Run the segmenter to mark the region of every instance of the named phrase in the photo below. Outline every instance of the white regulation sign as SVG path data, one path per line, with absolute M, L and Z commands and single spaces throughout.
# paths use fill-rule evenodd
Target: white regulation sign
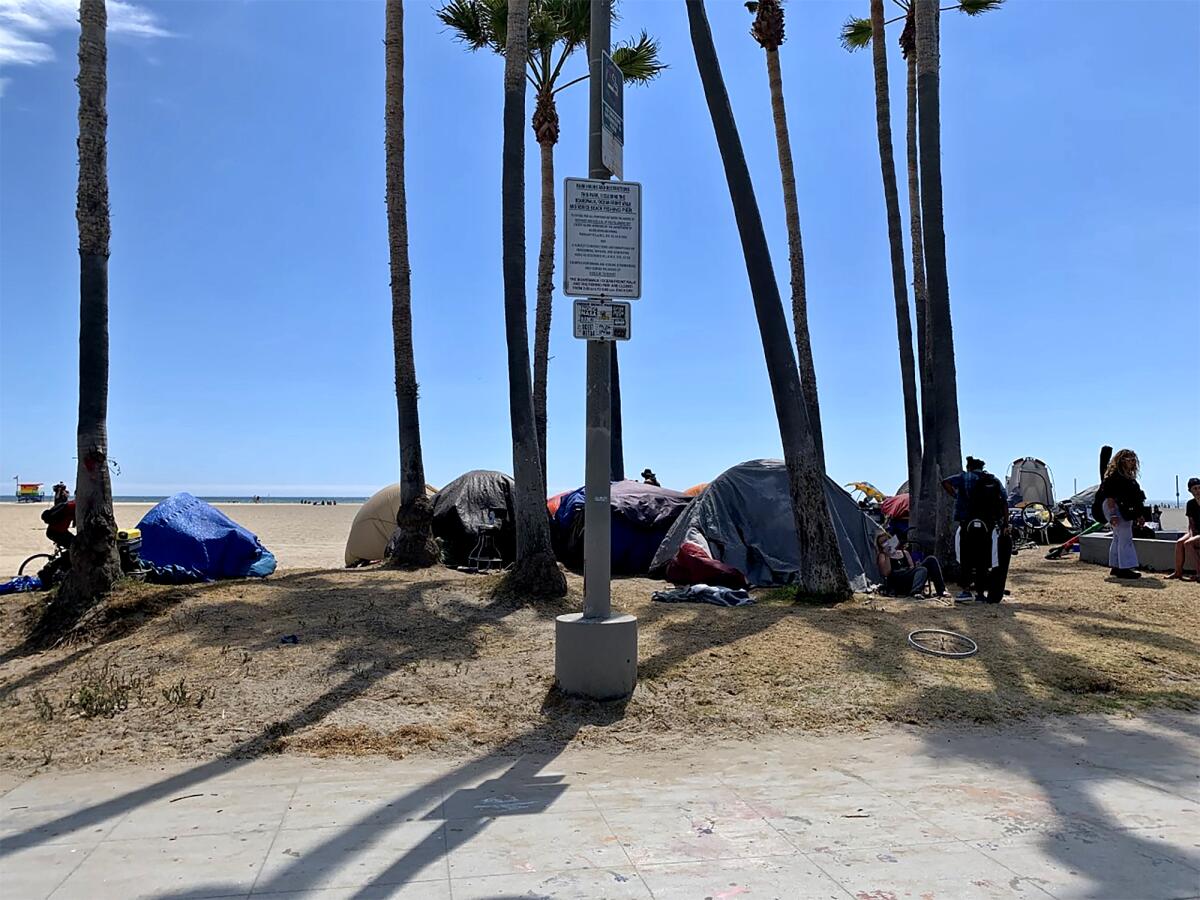
M 641 183 L 567 178 L 565 184 L 564 294 L 575 297 L 635 299 L 641 297 Z
M 593 300 L 574 300 L 574 337 L 580 339 L 606 341 L 630 339 L 630 304 L 626 302 L 616 302 Z

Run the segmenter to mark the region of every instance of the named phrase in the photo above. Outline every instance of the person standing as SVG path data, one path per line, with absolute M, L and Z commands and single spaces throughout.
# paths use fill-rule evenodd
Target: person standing
M 654 472 L 650 469 L 646 467 L 641 474 L 644 483 L 654 486 L 659 487 L 661 486 Z
M 993 574 L 1000 566 L 999 554 L 1001 533 L 1007 534 L 1008 510 L 1006 492 L 996 476 L 985 471 L 985 461 L 967 456 L 966 471 L 943 480 L 943 488 L 955 498 L 955 519 L 959 524 L 955 537 L 956 552 L 960 568 L 960 584 L 964 590 L 955 598 L 959 602 L 970 602 L 973 592 L 976 602 L 999 602 L 1003 594 L 1003 583 L 997 591 Z M 1003 574 L 1006 579 L 1008 559 L 1003 561 Z
M 1137 571 L 1138 561 L 1133 538 L 1134 525 L 1143 523 L 1148 513 L 1144 493 L 1136 480 L 1141 468 L 1137 453 L 1129 449 L 1121 449 L 1111 459 L 1099 491 L 1104 517 L 1114 532 L 1109 555 L 1111 577 L 1123 579 L 1141 578 L 1141 573 Z
M 1187 532 L 1176 542 L 1174 571 L 1166 577 L 1169 579 L 1183 579 L 1189 554 L 1193 557 L 1193 581 L 1200 581 L 1200 477 L 1191 477 L 1187 483 L 1187 487 L 1192 496 L 1186 504 Z

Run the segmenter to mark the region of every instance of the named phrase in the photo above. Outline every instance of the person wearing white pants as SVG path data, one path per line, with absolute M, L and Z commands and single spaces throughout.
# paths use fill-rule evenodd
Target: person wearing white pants
M 1145 495 L 1137 481 L 1140 465 L 1136 452 L 1124 448 L 1114 455 L 1107 469 L 1100 490 L 1104 515 L 1113 531 L 1109 557 L 1112 577 L 1127 579 L 1140 578 L 1140 573 L 1136 571 L 1138 561 L 1133 538 L 1133 526 L 1148 514 L 1145 501 Z
M 1127 520 L 1122 517 L 1116 501 L 1107 498 L 1104 502 L 1104 511 L 1113 531 L 1113 538 L 1110 545 L 1109 561 L 1113 576 L 1135 578 L 1140 577 L 1140 573 L 1135 570 L 1138 565 L 1136 550 L 1133 540 L 1133 522 Z

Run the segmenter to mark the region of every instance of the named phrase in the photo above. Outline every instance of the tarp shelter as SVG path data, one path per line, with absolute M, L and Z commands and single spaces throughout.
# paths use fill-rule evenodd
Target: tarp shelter
M 651 561 L 651 574 L 665 573 L 673 559 L 688 552 L 686 544 L 697 545 L 710 559 L 740 571 L 752 586 L 786 585 L 796 582 L 800 559 L 786 468 L 782 461 L 761 459 L 745 462 L 722 473 L 678 518 Z M 851 586 L 859 592 L 880 581 L 873 539 L 880 527 L 859 509 L 853 498 L 828 477 L 825 484 L 826 498 Z M 708 583 L 721 583 L 716 577 Z
M 140 521 L 141 541 L 140 558 L 157 567 L 175 566 L 195 570 L 210 579 L 247 577 L 263 577 L 275 571 L 276 560 L 255 535 L 206 502 L 183 491 L 165 499 L 150 510 Z
M 509 476 L 498 471 L 474 470 L 466 473 L 443 487 L 434 498 L 433 522 L 434 534 L 443 543 L 447 562 L 452 565 L 467 565 L 467 559 L 492 516 L 500 528 L 493 533 L 496 548 L 504 562 L 511 562 L 515 557 L 514 480 Z
M 396 483 L 382 488 L 362 504 L 353 521 L 347 539 L 344 556 L 346 566 L 353 566 L 384 559 L 388 541 L 397 528 L 397 516 L 400 505 L 400 485 Z M 426 495 L 432 499 L 438 492 L 432 486 L 426 484 Z
M 692 498 L 681 492 L 632 480 L 613 482 L 610 489 L 611 529 L 611 572 L 621 575 L 645 574 L 655 553 L 671 526 Z M 582 487 L 562 498 L 552 521 L 552 535 L 556 554 L 565 565 L 578 568 L 582 565 L 585 524 L 584 519 L 585 493 Z
M 904 493 L 887 498 L 880 504 L 880 510 L 885 517 L 892 519 L 900 519 L 907 520 L 910 514 L 911 502 L 910 494 Z
M 1013 461 L 1006 484 L 1009 506 L 1015 506 L 1022 503 L 1040 503 L 1052 510 L 1055 505 L 1052 477 L 1049 467 L 1042 461 L 1033 457 L 1026 457 Z

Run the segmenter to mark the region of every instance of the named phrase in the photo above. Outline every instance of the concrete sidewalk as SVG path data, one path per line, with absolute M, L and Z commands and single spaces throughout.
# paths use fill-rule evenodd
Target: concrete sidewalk
M 6 898 L 192 898 L 257 896 L 439 900 L 487 898 L 858 898 L 862 900 L 1027 897 L 1142 899 L 1200 897 L 1200 714 L 1152 714 L 1138 720 L 1083 718 L 995 731 L 891 729 L 866 736 L 770 737 L 696 752 L 609 755 L 571 750 L 556 756 L 491 756 L 460 762 L 277 758 L 158 768 L 41 775 L 27 780 L 0 774 L 0 895 Z

